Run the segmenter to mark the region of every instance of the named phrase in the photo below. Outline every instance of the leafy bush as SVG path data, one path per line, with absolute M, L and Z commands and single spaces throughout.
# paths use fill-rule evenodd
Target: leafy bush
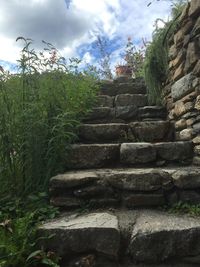
M 0 197 L 6 195 L 21 196 L 40 191 L 47 191 L 49 178 L 53 175 L 59 172 L 63 172 L 66 167 L 69 156 L 70 144 L 76 140 L 76 132 L 81 120 L 91 108 L 94 102 L 97 89 L 96 81 L 90 73 L 82 73 L 78 71 L 78 61 L 73 58 L 67 67 L 65 59 L 60 56 L 58 51 L 50 44 L 44 42 L 46 46 L 43 51 L 37 53 L 31 46 L 33 41 L 22 38 L 18 38 L 18 40 L 23 40 L 25 45 L 21 53 L 21 58 L 19 61 L 19 73 L 14 75 L 7 73 L 2 70 L 0 77 L 0 178 L 1 187 L 0 192 Z
M 25 266 L 23 267 L 34 266 L 50 266 L 59 267 L 58 263 L 59 259 L 54 252 L 44 251 L 39 245 L 38 241 L 44 237 L 37 238 L 36 232 L 36 228 L 39 223 L 46 219 L 51 219 L 55 217 L 58 213 L 57 209 L 52 207 L 47 204 L 46 199 L 44 193 L 36 195 L 31 195 L 26 202 L 18 200 L 6 202 L 1 200 L 0 217 L 0 267 L 18 267 Z

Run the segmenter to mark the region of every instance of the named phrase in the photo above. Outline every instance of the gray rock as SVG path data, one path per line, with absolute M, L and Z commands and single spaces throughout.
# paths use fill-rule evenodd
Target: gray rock
M 131 106 L 127 106 L 115 107 L 115 116 L 117 119 L 128 120 L 136 118 L 138 111 L 137 107 L 132 105 Z
M 174 100 L 178 100 L 180 99 L 189 93 L 193 91 L 192 83 L 194 79 L 194 76 L 190 73 L 188 74 L 177 81 L 173 84 L 171 89 L 172 97 Z
M 133 260 L 138 262 L 153 263 L 157 263 L 172 259 L 180 260 L 184 257 L 191 256 L 200 255 L 200 222 L 198 218 L 196 219 L 186 216 L 179 216 L 161 213 L 161 212 L 146 211 L 141 213 L 141 214 L 138 218 L 133 231 L 129 248 L 129 252 Z
M 165 119 L 167 115 L 167 112 L 165 108 L 160 106 L 145 106 L 147 107 L 142 107 L 138 108 L 138 117 L 142 120 L 151 118 L 152 119 Z
M 94 120 L 105 119 L 105 118 L 107 119 L 111 118 L 111 115 L 112 109 L 108 107 L 99 107 L 97 108 L 93 108 L 92 111 L 88 114 L 84 120 L 85 121 L 90 121 Z
M 171 179 L 169 174 L 168 173 L 161 170 L 149 169 L 150 168 L 146 169 L 136 169 L 118 170 L 114 170 L 109 173 L 106 174 L 106 179 L 107 181 L 112 187 L 117 188 L 122 190 L 135 191 L 155 191 L 160 189 L 165 188 L 171 183 Z
M 80 126 L 79 131 L 79 137 L 81 141 L 92 142 L 98 142 L 102 143 L 108 141 L 113 141 L 111 142 L 117 141 L 122 139 L 122 138 L 127 136 L 128 126 L 127 124 L 117 123 L 108 123 L 106 124 L 84 124 Z
M 106 107 L 113 108 L 114 98 L 110 96 L 106 95 L 99 95 L 97 99 L 97 103 L 96 106 L 99 107 Z
M 144 122 L 133 122 L 129 124 L 135 138 L 140 141 L 147 142 L 164 141 L 162 140 L 167 141 L 172 140 L 173 134 L 173 129 L 171 124 L 167 121 L 148 121 Z
M 123 164 L 133 165 L 139 163 L 148 163 L 156 160 L 156 151 L 153 145 L 149 143 L 124 143 L 121 145 L 120 154 L 120 162 Z
M 179 142 L 175 142 L 159 143 L 155 144 L 155 148 L 157 152 L 158 157 L 159 157 L 165 160 L 172 161 L 180 161 L 186 159 L 191 158 L 193 153 L 193 149 L 192 142 L 190 142 L 184 141 L 186 142 L 181 141 Z
M 120 94 L 122 95 L 117 95 L 114 100 L 114 105 L 118 107 L 119 106 L 128 106 L 132 105 L 136 107 L 140 107 L 148 105 L 147 104 L 147 96 L 142 94 L 134 94 L 136 95 L 130 94 Z
M 82 198 L 86 199 L 94 197 L 112 197 L 114 192 L 113 191 L 111 187 L 106 186 L 97 184 L 97 185 L 90 186 L 78 189 L 73 192 L 76 197 L 78 198 Z
M 183 170 L 179 170 L 173 173 L 172 176 L 173 182 L 178 188 L 185 189 L 191 189 L 200 188 L 200 168 L 197 168 L 193 167 Z
M 53 188 L 60 188 L 64 189 L 67 188 L 71 188 L 79 186 L 86 185 L 89 183 L 94 182 L 98 180 L 98 178 L 97 174 L 93 171 L 72 171 L 74 172 L 69 172 L 64 174 L 60 174 L 51 178 L 50 183 L 50 187 Z
M 44 224 L 38 229 L 39 236 L 51 235 L 55 235 L 50 239 L 45 240 L 43 245 L 49 250 L 57 252 L 59 256 L 64 256 L 69 255 L 73 252 L 74 253 L 80 253 L 94 251 L 107 255 L 111 257 L 116 257 L 119 249 L 120 240 L 120 236 L 117 217 L 108 213 L 98 213 L 94 213 L 77 216 L 77 215 L 63 217 Z
M 69 197 L 61 196 L 59 197 L 51 197 L 50 204 L 56 207 L 58 207 L 64 209 L 75 209 L 80 207 L 81 205 L 81 204 L 80 200 L 74 197 Z
M 79 145 L 75 144 L 77 145 L 72 145 L 71 153 L 69 158 L 70 160 L 71 161 L 67 162 L 67 167 L 70 168 L 76 169 L 93 168 L 111 166 L 119 162 L 119 155 L 120 145 L 118 144 L 87 144 L 89 145 L 83 144 Z

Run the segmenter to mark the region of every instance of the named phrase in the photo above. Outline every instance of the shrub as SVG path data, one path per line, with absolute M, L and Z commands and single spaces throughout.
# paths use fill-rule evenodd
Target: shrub
M 97 88 L 96 81 L 93 76 L 88 73 L 82 73 L 78 71 L 78 65 L 79 61 L 72 59 L 67 67 L 65 59 L 60 56 L 58 51 L 50 44 L 44 42 L 46 46 L 43 51 L 37 53 L 31 48 L 32 40 L 21 38 L 17 40 L 23 40 L 25 45 L 21 53 L 21 57 L 19 61 L 19 73 L 14 75 L 2 71 L 0 77 L 0 184 L 1 182 L 0 196 L 7 194 L 14 196 L 20 196 L 39 191 L 47 191 L 49 178 L 53 175 L 59 172 L 63 172 L 69 159 L 69 154 L 70 144 L 76 140 L 76 132 L 81 120 L 91 108 L 95 98 Z

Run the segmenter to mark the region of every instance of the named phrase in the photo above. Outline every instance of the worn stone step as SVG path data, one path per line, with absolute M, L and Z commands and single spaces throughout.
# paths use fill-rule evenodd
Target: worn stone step
M 99 168 L 99 167 L 114 166 L 118 161 L 119 163 L 119 158 L 120 144 L 76 144 L 71 146 L 71 151 L 69 159 L 67 163 L 67 167 L 69 168 L 76 169 Z
M 200 204 L 200 193 L 198 189 L 200 188 L 200 168 L 194 167 L 165 167 L 160 168 L 146 168 L 100 169 L 76 171 L 72 171 L 52 177 L 50 181 L 50 187 L 51 203 L 55 206 L 67 209 L 78 208 L 88 206 L 91 208 L 100 207 L 126 207 L 130 208 L 141 207 L 148 207 L 166 205 L 171 205 L 179 201 L 186 202 L 193 204 Z
M 93 108 L 91 112 L 84 118 L 84 122 L 89 123 L 98 123 L 119 122 L 128 122 L 136 120 L 137 122 L 138 120 L 142 121 L 147 120 L 145 121 L 154 120 L 161 120 L 166 119 L 167 113 L 166 114 L 166 109 L 162 107 L 152 106 L 147 106 L 141 107 L 138 105 L 142 104 L 138 102 L 138 104 L 124 105 L 118 105 L 113 107 L 103 106 Z
M 143 122 L 139 122 L 123 123 L 118 123 L 96 124 L 84 124 L 80 126 L 79 131 L 79 138 L 80 142 L 84 142 L 88 143 L 97 142 L 103 143 L 108 142 L 124 142 L 131 141 L 138 142 L 142 141 L 147 142 L 172 141 L 174 136 L 174 131 L 173 126 L 170 122 L 166 121 L 147 121 Z
M 193 154 L 193 146 L 192 142 L 188 141 L 184 142 L 184 141 L 169 142 L 151 143 L 144 142 L 142 143 L 122 143 L 120 149 L 120 163 L 124 165 L 133 166 L 137 164 L 144 164 L 156 162 L 161 164 L 173 162 L 178 163 L 185 163 L 192 158 Z
M 132 80 L 132 82 L 120 82 L 110 81 L 106 81 L 100 84 L 100 94 L 104 95 L 115 96 L 121 94 L 146 94 L 146 87 L 144 81 L 144 80 L 139 78 L 139 79 Z
M 83 258 L 93 260 L 93 265 L 96 261 L 96 266 L 123 267 L 150 266 L 158 266 L 162 267 L 173 266 L 194 266 L 200 264 L 200 222 L 199 218 L 194 218 L 187 215 L 174 215 L 167 212 L 163 212 L 155 210 L 135 210 L 131 211 L 125 210 L 114 210 L 108 210 L 91 212 L 87 212 L 80 214 L 78 212 L 68 213 L 58 218 L 41 225 L 38 230 L 38 236 L 52 236 L 52 238 L 42 239 L 42 246 L 48 251 L 54 251 L 65 260 L 66 266 L 83 266 L 81 265 L 73 265 L 75 261 L 80 262 Z
M 148 142 L 136 143 L 96 144 L 76 144 L 71 146 L 70 156 L 65 166 L 69 169 L 83 169 L 105 167 L 130 166 L 146 166 L 152 164 L 154 166 L 165 165 L 173 163 L 178 164 L 190 164 L 192 160 L 193 152 L 193 146 L 192 142 L 188 141 L 179 141 L 175 142 L 171 142 L 149 143 Z
M 195 256 L 197 259 L 200 265 L 199 257 L 200 253 L 200 222 L 199 218 L 194 218 L 187 216 L 182 216 L 166 214 L 161 212 L 153 211 L 147 211 L 142 213 L 138 216 L 132 232 L 131 239 L 129 247 L 129 252 L 132 260 L 137 262 L 156 263 L 163 262 L 169 260 L 184 260 L 192 262 L 195 262 Z

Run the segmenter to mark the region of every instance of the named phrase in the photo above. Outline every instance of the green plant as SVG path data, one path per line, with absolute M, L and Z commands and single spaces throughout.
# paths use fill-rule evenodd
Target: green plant
M 200 216 L 200 205 L 192 205 L 188 203 L 180 202 L 177 203 L 172 206 L 173 207 L 168 208 L 168 211 L 172 213 L 184 214 L 188 214 L 194 216 Z
M 0 198 L 6 195 L 12 196 L 24 196 L 34 192 L 43 191 L 47 191 L 49 178 L 53 175 L 62 172 L 66 169 L 69 158 L 70 144 L 76 140 L 77 129 L 81 120 L 91 108 L 95 99 L 97 88 L 96 81 L 94 77 L 86 72 L 84 73 L 79 72 L 78 68 L 79 60 L 71 59 L 68 65 L 66 61 L 51 44 L 44 42 L 45 46 L 44 51 L 36 52 L 32 47 L 32 40 L 20 37 L 16 41 L 24 41 L 25 45 L 21 52 L 21 57 L 19 61 L 19 73 L 14 75 L 1 70 L 0 77 L 0 181 L 1 185 L 0 192 Z
M 156 20 L 156 28 L 153 34 L 152 41 L 147 47 L 145 58 L 145 65 L 144 69 L 145 75 L 145 80 L 147 85 L 149 102 L 151 104 L 161 104 L 162 100 L 161 95 L 163 84 L 166 80 L 168 73 L 168 60 L 169 44 L 169 40 L 173 34 L 178 24 L 178 19 L 185 5 L 186 1 L 172 1 L 172 19 L 168 22 L 164 22 L 163 20 L 159 19 Z M 157 27 L 157 22 L 161 20 L 164 24 L 164 27 L 162 28 Z
M 8 202 L 7 200 L 1 201 L 0 216 L 0 267 L 18 267 L 22 266 L 26 267 L 31 266 L 42 266 L 46 265 L 50 266 L 59 267 L 58 263 L 59 259 L 57 255 L 52 252 L 44 251 L 39 245 L 38 241 L 44 237 L 37 238 L 36 230 L 39 223 L 40 223 L 47 219 L 51 219 L 55 217 L 58 213 L 57 209 L 48 205 L 47 202 L 45 193 L 41 193 L 29 196 L 26 200 L 22 200 L 18 199 Z

